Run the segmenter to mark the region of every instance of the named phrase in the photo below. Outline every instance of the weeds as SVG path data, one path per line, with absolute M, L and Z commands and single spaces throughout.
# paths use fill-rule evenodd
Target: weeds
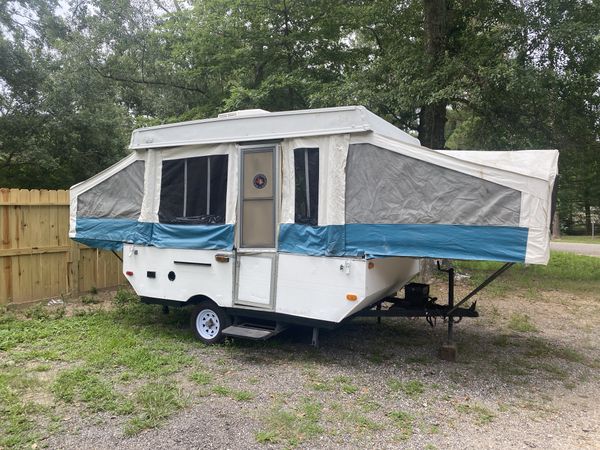
M 476 423 L 480 425 L 485 425 L 491 423 L 495 417 L 491 410 L 479 404 L 474 403 L 472 404 L 467 403 L 463 403 L 456 406 L 457 411 L 464 414 L 468 414 L 474 416 Z
M 212 377 L 208 372 L 202 371 L 195 371 L 190 375 L 190 379 L 196 383 L 200 385 L 209 385 L 212 381 Z
M 63 318 L 65 315 L 66 310 L 64 306 L 50 308 L 45 306 L 41 304 L 38 304 L 26 310 L 24 314 L 27 318 L 34 320 L 55 320 Z
M 255 436 L 257 441 L 261 443 L 282 443 L 290 447 L 296 447 L 304 441 L 319 435 L 325 431 L 320 424 L 322 412 L 322 404 L 308 399 L 303 399 L 300 404 L 290 408 L 286 408 L 282 405 L 276 405 L 266 419 L 265 429 L 258 432 Z
M 413 415 L 408 413 L 404 411 L 392 411 L 387 414 L 394 422 L 396 426 L 400 429 L 401 433 L 401 439 L 405 440 L 411 437 L 413 433 L 414 423 L 415 419 Z
M 81 297 L 81 303 L 85 305 L 89 305 L 96 304 L 100 303 L 100 300 L 92 295 L 84 295 L 86 296 Z
M 126 435 L 134 435 L 145 429 L 157 427 L 172 414 L 185 406 L 185 402 L 179 388 L 171 383 L 159 382 L 153 382 L 145 385 L 137 391 L 134 400 L 139 409 L 138 413 L 128 421 L 125 430 Z
M 129 290 L 121 288 L 117 292 L 112 302 L 118 307 L 123 307 L 134 304 L 139 302 L 139 298 L 134 293 Z
M 254 398 L 254 394 L 248 391 L 244 390 L 235 390 L 231 388 L 223 386 L 218 385 L 213 387 L 212 392 L 219 396 L 228 397 L 233 399 L 237 401 L 249 401 Z
M 82 402 L 91 412 L 110 411 L 119 414 L 126 414 L 133 411 L 133 405 L 121 395 L 116 393 L 113 389 L 112 384 L 96 375 L 83 368 L 76 368 L 63 371 L 57 377 L 52 385 L 51 390 L 57 399 L 61 400 L 67 403 Z

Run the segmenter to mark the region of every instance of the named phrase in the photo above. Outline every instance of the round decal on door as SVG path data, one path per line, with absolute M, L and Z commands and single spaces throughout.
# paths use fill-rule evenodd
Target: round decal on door
M 253 184 L 255 188 L 259 189 L 263 189 L 267 184 L 267 177 L 263 174 L 258 173 L 253 179 Z

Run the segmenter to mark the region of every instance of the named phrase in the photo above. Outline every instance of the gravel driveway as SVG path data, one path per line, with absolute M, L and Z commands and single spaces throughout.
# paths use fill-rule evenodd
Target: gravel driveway
M 62 430 L 43 443 L 51 449 L 269 449 L 273 448 L 340 449 L 368 448 L 377 449 L 413 448 L 417 449 L 598 448 L 600 438 L 600 299 L 595 291 L 575 295 L 550 290 L 534 296 L 523 289 L 501 297 L 484 295 L 479 302 L 482 318 L 464 321 L 455 327 L 459 351 L 458 363 L 441 362 L 435 353 L 446 332 L 443 325 L 431 329 L 423 320 L 384 319 L 382 325 L 371 319 L 362 319 L 321 335 L 321 350 L 310 349 L 310 329 L 290 329 L 268 342 L 236 341 L 213 347 L 191 346 L 189 352 L 214 376 L 213 385 L 195 386 L 184 373 L 176 380 L 187 397 L 188 406 L 169 418 L 163 425 L 128 438 L 123 432 L 123 418 L 107 413 L 81 413 L 76 409 L 62 423 Z M 240 389 L 252 393 L 252 399 L 237 402 L 214 387 L 217 382 L 238 393 Z M 435 293 L 443 297 L 443 285 Z
M 600 257 L 600 244 L 569 243 L 567 242 L 551 242 L 551 249 L 557 251 L 561 251 L 573 253 L 580 255 L 583 255 Z

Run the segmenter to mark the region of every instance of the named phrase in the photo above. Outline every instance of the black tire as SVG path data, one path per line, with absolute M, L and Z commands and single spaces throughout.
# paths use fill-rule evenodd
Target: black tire
M 215 344 L 223 341 L 224 337 L 222 333 L 223 329 L 227 328 L 231 323 L 230 319 L 224 310 L 211 301 L 203 301 L 194 307 L 190 320 L 190 325 L 195 336 L 200 340 L 207 344 Z

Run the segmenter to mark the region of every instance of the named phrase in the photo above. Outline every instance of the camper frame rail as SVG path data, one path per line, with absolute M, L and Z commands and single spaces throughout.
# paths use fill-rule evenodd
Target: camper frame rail
M 447 338 L 440 351 L 440 358 L 454 361 L 456 357 L 456 350 L 454 344 L 453 328 L 455 323 L 459 323 L 463 317 L 479 317 L 475 300 L 468 308 L 460 307 L 486 287 L 516 263 L 507 262 L 489 276 L 457 303 L 455 305 L 455 271 L 454 267 L 443 268 L 437 260 L 437 270 L 448 274 L 448 303 L 444 305 L 436 304 L 436 298 L 429 297 L 420 305 L 411 304 L 406 298 L 392 297 L 385 297 L 368 309 L 360 311 L 351 317 L 377 317 L 379 323 L 382 317 L 424 317 L 431 326 L 435 326 L 438 317 L 447 323 Z M 387 309 L 382 307 L 384 303 L 391 304 Z

